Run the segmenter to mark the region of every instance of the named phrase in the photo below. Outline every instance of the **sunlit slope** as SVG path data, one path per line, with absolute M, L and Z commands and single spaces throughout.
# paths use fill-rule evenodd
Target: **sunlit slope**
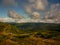
M 36 23 L 25 23 L 21 24 L 23 23 L 18 24 L 14 23 L 0 23 L 0 45 L 60 45 L 60 33 L 58 29 L 56 30 L 49 30 L 45 28 L 47 28 L 46 25 L 49 26 L 50 25 L 51 27 L 52 24 L 47 24 L 38 23 L 34 24 Z M 54 26 L 55 26 L 57 27 L 60 25 L 58 24 L 54 24 L 52 25 L 54 25 L 53 27 L 55 28 Z M 40 28 L 42 25 L 42 29 Z M 45 30 L 44 31 L 44 29 L 45 29 Z
M 10 24 L 0 22 L 0 33 L 3 33 L 1 32 L 6 33 L 19 33 L 20 30 L 15 26 L 14 26 Z

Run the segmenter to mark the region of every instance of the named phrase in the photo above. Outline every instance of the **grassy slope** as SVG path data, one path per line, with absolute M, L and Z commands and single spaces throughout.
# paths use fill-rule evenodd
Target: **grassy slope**
M 0 23 L 0 45 L 60 45 L 60 33 L 59 30 L 58 31 L 50 31 L 50 30 L 46 30 L 47 27 L 48 27 L 49 24 L 47 26 L 42 26 L 42 24 L 7 24 L 7 23 Z M 42 26 L 42 28 L 44 28 L 44 29 L 42 29 L 40 28 L 40 25 Z M 56 25 L 56 27 L 60 25 Z M 43 24 L 43 25 L 46 25 L 46 24 Z M 19 29 L 17 27 L 19 27 Z M 51 26 L 51 24 L 50 25 Z M 22 31 L 22 30 L 24 30 Z M 54 24 L 55 25 L 55 24 Z M 53 25 L 52 26 L 53 26 Z M 31 28 L 32 27 L 32 28 Z M 37 29 L 36 28 L 37 28 Z M 58 29 L 59 29 L 59 28 Z M 41 29 L 41 30 L 40 30 Z M 45 29 L 45 30 L 44 30 Z M 35 31 L 36 30 L 36 31 Z M 38 31 L 37 31 L 38 30 Z

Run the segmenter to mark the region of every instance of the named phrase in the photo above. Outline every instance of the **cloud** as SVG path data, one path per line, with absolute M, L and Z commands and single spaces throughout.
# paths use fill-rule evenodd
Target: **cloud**
M 50 15 L 55 16 L 59 15 L 58 14 L 59 11 L 60 13 L 60 4 L 58 3 L 56 4 L 52 4 L 51 7 L 50 11 Z
M 31 18 L 34 19 L 39 19 L 40 18 L 40 14 L 37 12 L 33 12 Z
M 45 10 L 46 7 L 48 3 L 47 0 L 29 0 L 29 5 L 31 5 L 33 9 L 34 8 L 36 10 Z
M 29 16 L 31 19 L 31 15 L 33 18 L 33 15 L 32 14 L 36 12 L 40 14 L 38 15 L 42 15 L 38 12 L 43 11 L 45 11 L 48 4 L 48 1 L 46 0 L 28 0 L 28 3 L 24 4 L 24 8 L 26 12 Z
M 60 21 L 60 3 L 55 3 L 57 4 L 51 4 L 49 12 L 48 10 L 46 14 L 47 16 L 48 14 L 47 19 L 49 19 L 53 20 L 51 19 Z
M 11 18 L 0 18 L 0 22 L 15 22 L 15 20 Z
M 8 12 L 8 16 L 15 19 L 21 19 L 25 17 L 21 16 L 18 14 L 13 10 L 9 10 Z
M 5 6 L 9 6 L 9 5 L 13 6 L 17 6 L 17 2 L 14 0 L 3 0 L 3 5 Z
M 49 20 L 45 21 L 47 20 L 36 19 L 32 19 L 28 20 L 24 19 L 18 19 L 18 20 L 10 18 L 0 18 L 0 22 L 9 22 L 20 23 L 28 23 L 32 22 L 39 23 L 37 22 L 48 23 L 57 23 L 53 20 Z M 59 23 L 60 23 L 60 22 L 56 22 Z
M 30 14 L 31 12 L 32 14 L 32 10 L 30 6 L 25 6 L 26 13 Z
M 35 0 L 33 3 L 35 4 L 32 4 L 32 7 L 36 10 L 45 10 L 45 8 L 47 4 L 47 0 Z

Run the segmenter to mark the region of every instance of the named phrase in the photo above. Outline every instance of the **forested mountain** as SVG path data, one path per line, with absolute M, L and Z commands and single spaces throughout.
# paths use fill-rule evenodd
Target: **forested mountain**
M 35 30 L 33 31 L 40 30 L 47 30 L 56 31 L 60 31 L 60 24 L 50 23 L 11 23 L 9 24 L 13 25 L 22 30 L 33 30 L 31 31 Z

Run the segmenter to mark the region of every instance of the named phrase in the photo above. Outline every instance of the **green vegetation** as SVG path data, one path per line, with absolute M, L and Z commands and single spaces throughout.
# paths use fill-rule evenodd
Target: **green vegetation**
M 19 23 L 21 24 L 13 23 L 4 23 L 0 22 L 0 45 L 60 45 L 60 27 L 59 29 L 60 24 L 54 24 L 40 23 Z
M 32 31 L 33 32 L 38 31 L 42 31 L 40 30 L 45 31 L 43 30 L 48 31 L 50 30 L 51 31 L 55 31 L 60 32 L 60 24 L 48 23 L 10 23 L 10 24 L 15 26 L 20 30 L 25 31 L 23 32 L 28 32 L 28 33 Z

